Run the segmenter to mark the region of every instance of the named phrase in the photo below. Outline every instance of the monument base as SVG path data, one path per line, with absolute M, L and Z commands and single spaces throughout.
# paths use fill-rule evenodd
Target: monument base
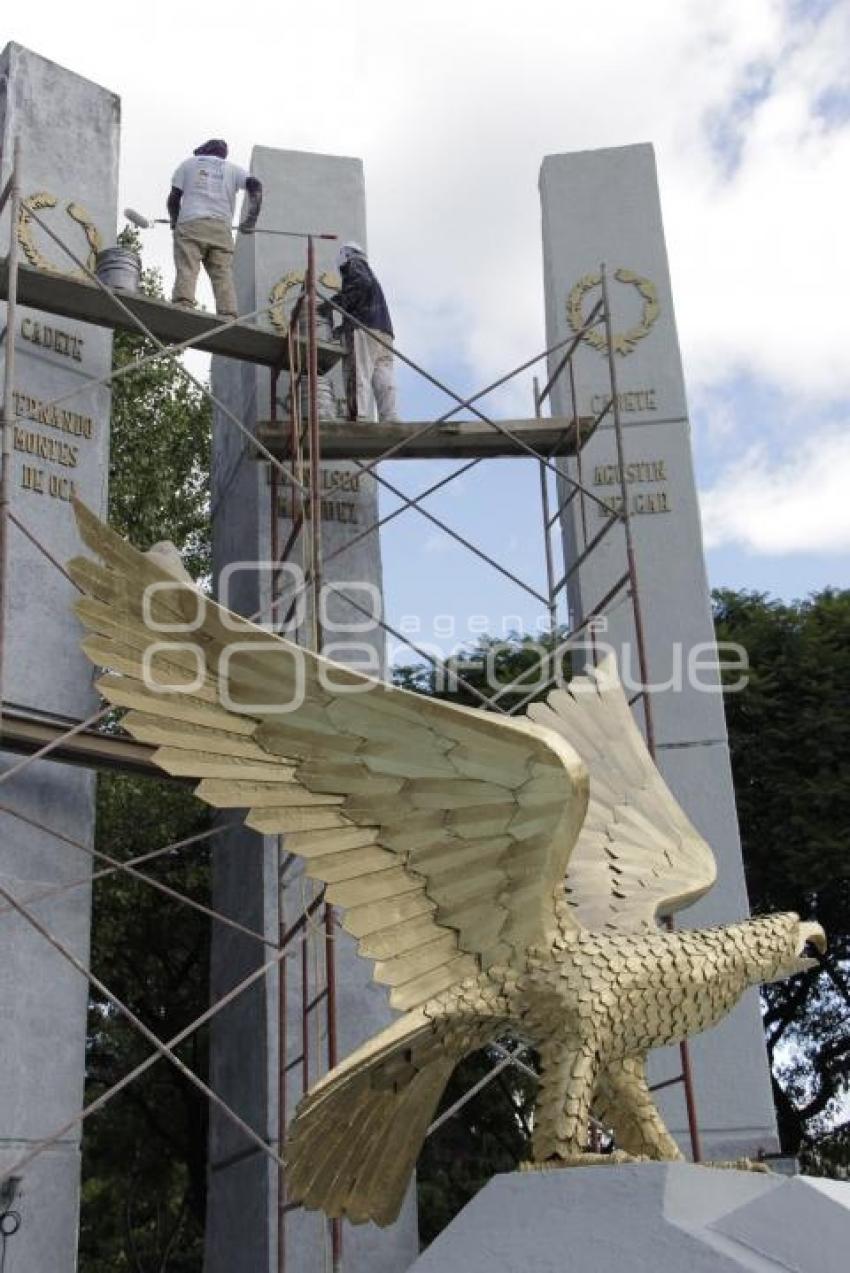
M 588 1273 L 730 1273 L 844 1273 L 850 1248 L 850 1185 L 830 1180 L 725 1170 L 680 1163 L 656 1163 L 521 1172 L 495 1176 L 413 1265 L 410 1273 L 565 1273 L 573 1269 Z

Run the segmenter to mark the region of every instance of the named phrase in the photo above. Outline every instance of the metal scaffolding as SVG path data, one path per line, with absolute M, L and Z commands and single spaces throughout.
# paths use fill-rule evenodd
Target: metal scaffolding
M 393 355 L 453 401 L 444 416 L 412 426 L 349 424 L 320 420 L 319 380 L 343 355 L 338 345 L 319 338 L 316 310 L 320 296 L 313 236 L 306 237 L 306 276 L 281 337 L 253 323 L 280 306 L 277 301 L 227 323 L 107 287 L 22 198 L 20 146 L 15 144 L 12 174 L 0 196 L 0 215 L 8 204 L 10 219 L 9 254 L 0 265 L 0 297 L 7 302 L 0 489 L 0 687 L 9 679 L 4 636 L 10 535 L 22 533 L 68 581 L 64 567 L 10 508 L 16 303 L 140 333 L 156 347 L 146 358 L 63 395 L 53 405 L 96 383 L 107 384 L 151 362 L 167 359 L 215 405 L 223 422 L 241 432 L 247 452 L 270 467 L 272 585 L 269 611 L 286 625 L 303 593 L 308 600 L 299 638 L 317 652 L 322 648 L 319 594 L 323 585 L 465 689 L 482 708 L 515 715 L 540 693 L 540 670 L 552 679 L 559 660 L 582 632 L 594 643 L 593 623 L 626 597 L 632 606 L 642 689 L 637 692 L 648 748 L 655 757 L 655 740 L 638 578 L 630 514 L 607 281 L 602 267 L 601 296 L 580 332 L 526 360 L 472 396 L 464 397 L 396 347 Z M 334 912 L 319 888 L 303 898 L 298 916 L 286 924 L 286 891 L 293 859 L 278 836 L 279 924 L 276 941 L 152 878 L 139 868 L 165 854 L 207 843 L 229 827 L 223 825 L 125 861 L 89 847 L 1 803 L 0 809 L 89 855 L 99 869 L 37 895 L 54 897 L 117 873 L 129 874 L 262 945 L 265 961 L 172 1039 L 162 1040 L 43 924 L 27 903 L 0 886 L 0 917 L 17 912 L 131 1023 L 154 1049 L 138 1066 L 4 1170 L 3 1179 L 20 1173 L 32 1159 L 81 1124 L 160 1059 L 167 1059 L 278 1168 L 278 1269 L 284 1271 L 286 1215 L 291 1211 L 281 1153 L 288 1113 L 287 1078 L 298 1073 L 306 1090 L 314 1070 L 337 1063 Z M 534 666 L 492 694 L 483 693 L 446 660 L 439 659 L 327 580 L 325 570 L 334 560 L 408 511 L 423 517 L 487 566 L 546 605 L 552 648 Z M 278 974 L 279 1056 L 279 1127 L 269 1144 L 174 1053 L 180 1043 L 274 970 Z M 538 465 L 545 593 L 533 586 L 423 506 L 429 497 L 486 461 L 499 456 L 523 456 Z M 79 723 L 7 712 L 0 697 L 2 748 L 24 752 L 22 759 L 0 776 L 3 785 L 43 757 L 79 764 L 155 773 L 148 747 L 95 730 L 106 709 Z M 321 464 L 325 458 L 348 459 L 396 497 L 400 505 L 327 555 L 322 552 Z M 178 360 L 190 347 L 269 366 L 270 418 L 253 432 Z M 567 608 L 567 586 L 598 546 L 618 528 L 624 536 L 627 568 L 593 609 L 564 631 L 558 615 Z M 578 416 L 574 357 L 584 337 L 595 327 L 605 332 L 610 394 L 595 419 Z M 583 479 L 582 452 L 603 420 L 613 424 L 621 498 L 616 509 L 598 497 Z M 491 392 L 543 362 L 553 369 L 542 390 L 534 380 L 533 419 L 497 421 L 476 405 Z M 19 265 L 17 229 L 23 209 L 85 276 L 85 282 Z M 410 498 L 377 469 L 383 460 L 434 458 L 465 460 L 459 468 Z M 433 1123 L 429 1135 L 507 1066 L 534 1075 L 519 1046 L 509 1051 L 494 1045 L 497 1060 L 491 1073 Z M 693 1159 L 700 1160 L 700 1146 L 687 1045 L 681 1044 L 682 1074 L 666 1082 L 684 1084 Z M 287 1009 L 286 956 L 300 945 L 301 1007 L 294 1023 Z M 573 560 L 564 561 L 560 519 L 577 499 L 582 543 Z M 568 386 L 571 409 L 568 418 L 546 418 L 543 411 L 557 383 Z M 292 595 L 280 587 L 281 567 L 298 560 L 304 581 Z M 292 525 L 282 541 L 278 497 L 283 486 L 292 490 Z M 342 1267 L 342 1227 L 328 1223 L 333 1270 Z M 278 418 L 278 384 L 282 372 L 289 375 L 288 416 Z M 605 517 L 601 528 L 589 536 L 587 511 L 594 504 Z M 363 327 L 333 299 L 321 298 L 352 327 Z M 320 1012 L 325 1018 L 325 1046 L 320 1056 L 320 1030 L 311 1028 Z M 286 1058 L 291 1033 L 301 1041 L 295 1059 Z M 474 421 L 452 421 L 460 409 L 472 413 Z M 562 461 L 574 458 L 577 475 L 571 476 Z

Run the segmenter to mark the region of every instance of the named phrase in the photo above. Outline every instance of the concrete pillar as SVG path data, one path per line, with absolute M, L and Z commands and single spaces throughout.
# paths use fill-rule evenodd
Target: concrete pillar
M 600 295 L 599 264 L 606 263 L 612 311 L 628 491 L 636 546 L 639 589 L 645 629 L 659 765 L 672 789 L 717 856 L 720 879 L 709 895 L 681 919 L 692 926 L 735 921 L 748 914 L 722 699 L 713 667 L 713 633 L 690 441 L 690 430 L 652 147 L 646 144 L 545 157 L 541 176 L 547 339 L 550 345 L 580 327 Z M 776 1146 L 775 1123 L 757 995 L 753 990 L 725 1023 L 695 1041 L 692 1048 L 699 1122 L 707 1156 L 734 1156 Z M 626 568 L 623 531 L 617 526 L 575 574 L 569 596 L 573 624 L 592 611 Z M 609 397 L 609 374 L 602 327 L 576 353 L 578 413 L 595 416 Z M 617 502 L 620 492 L 613 426 L 609 415 L 583 450 L 583 482 L 599 499 Z M 623 675 L 640 683 L 631 605 L 623 592 L 608 610 L 608 628 L 601 638 L 618 650 Z M 562 517 L 567 564 L 604 524 L 597 504 L 575 499 Z M 664 1113 L 676 1135 L 685 1144 L 686 1119 L 681 1085 L 663 1095 Z M 668 1049 L 653 1059 L 654 1080 L 679 1073 L 678 1053 Z M 552 414 L 572 414 L 568 382 L 562 377 L 553 394 Z
M 250 168 L 265 186 L 261 225 L 279 229 L 336 233 L 339 241 L 316 241 L 318 273 L 334 273 L 338 244 L 350 238 L 366 246 L 364 177 L 360 160 L 256 147 Z M 277 1172 L 212 1110 L 206 1273 L 277 1269 Z M 212 1036 L 212 1085 L 264 1136 L 277 1143 L 279 1045 L 278 978 L 271 976 L 216 1019 Z M 271 560 L 272 504 L 269 466 L 252 458 L 239 431 L 218 410 L 215 421 L 213 471 L 214 568 L 221 596 L 221 570 L 235 562 L 267 563 Z M 378 519 L 376 483 L 349 464 L 333 463 L 323 467 L 322 529 L 326 582 L 347 584 L 361 606 L 381 601 L 380 539 L 375 534 L 331 561 L 332 554 Z M 237 827 L 215 853 L 213 904 L 276 939 L 278 929 L 277 842 Z M 240 238 L 234 262 L 240 314 L 267 306 L 273 294 L 291 307 L 306 264 L 306 240 L 258 235 Z M 370 964 L 358 957 L 344 933 L 336 932 L 339 1059 L 391 1020 L 386 992 L 370 982 Z M 343 1228 L 343 1269 L 348 1273 L 392 1273 L 407 1268 L 418 1252 L 415 1203 L 411 1194 L 398 1224 L 385 1232 L 371 1225 Z M 383 633 L 329 592 L 324 609 L 325 651 L 373 673 L 384 665 Z M 213 392 L 249 427 L 270 415 L 270 373 L 225 359 L 213 359 Z M 327 1266 L 329 1231 L 321 1215 L 294 1211 L 287 1216 L 286 1267 L 289 1273 L 318 1273 Z M 291 1067 L 286 1096 L 290 1116 L 303 1090 L 301 1070 L 301 944 L 295 943 L 286 962 L 286 1058 Z M 266 956 L 258 945 L 231 932 L 213 930 L 212 995 L 217 998 Z M 268 607 L 270 571 L 249 566 L 232 574 L 228 605 L 247 615 Z M 324 1068 L 327 1043 L 324 1012 L 312 1013 L 309 1031 L 310 1081 Z M 323 936 L 312 932 L 308 946 L 309 994 L 324 985 Z M 290 873 L 283 900 L 288 924 L 298 917 L 309 894 L 298 873 Z M 282 478 L 278 490 L 278 543 L 283 546 L 291 527 L 292 499 Z M 324 401 L 345 396 L 341 369 L 332 374 Z M 277 388 L 278 416 L 287 416 L 288 378 L 282 375 Z
M 14 515 L 62 563 L 80 550 L 69 500 L 73 489 L 101 516 L 106 512 L 110 408 L 110 390 L 87 383 L 110 371 L 112 339 L 109 331 L 19 307 L 15 333 L 16 360 L 11 510 Z M 0 186 L 10 176 L 14 137 L 21 138 L 22 195 L 35 197 L 40 213 L 84 260 L 96 235 L 107 246 L 115 241 L 120 100 L 114 94 L 15 44 L 8 44 L 0 57 Z M 35 1142 L 56 1130 L 80 1108 L 83 1093 L 87 984 L 21 917 L 0 913 L 0 1015 L 3 1037 L 3 1080 L 0 1084 L 0 1169 L 6 1169 Z M 79 649 L 80 629 L 70 609 L 76 592 L 14 524 L 10 528 L 3 699 L 9 707 L 76 721 L 94 711 L 93 671 Z M 75 1268 L 79 1182 L 79 1135 L 71 1134 L 25 1169 L 20 1199 L 21 1229 L 8 1240 L 8 1267 L 69 1273 Z M 43 761 L 32 765 L 0 787 L 0 805 L 88 845 L 93 841 L 94 774 Z M 6 811 L 0 813 L 0 878 L 5 889 L 24 899 L 91 871 L 91 858 Z M 89 954 L 90 891 L 80 887 L 57 899 L 32 905 L 44 923 L 85 961 Z M 66 273 L 76 268 L 33 223 L 24 229 L 22 261 Z M 1 253 L 8 252 L 9 212 L 3 213 Z M 0 771 L 6 771 L 21 758 L 0 753 Z M 53 407 L 51 400 L 77 390 L 74 396 Z

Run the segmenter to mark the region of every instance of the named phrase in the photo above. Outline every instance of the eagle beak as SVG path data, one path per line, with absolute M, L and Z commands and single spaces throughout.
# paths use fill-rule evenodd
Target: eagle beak
M 771 984 L 799 974 L 819 966 L 819 959 L 812 956 L 816 950 L 821 957 L 827 950 L 827 939 L 824 930 L 817 922 L 797 922 L 797 942 L 794 956 L 771 977 L 767 979 L 764 984 Z
M 807 954 L 807 949 L 810 945 L 815 948 L 821 956 L 825 954 L 827 949 L 827 940 L 825 932 L 819 923 L 811 922 L 800 922 L 798 929 L 799 939 L 797 952 L 798 958 L 804 960 L 806 968 L 814 966 L 818 961 Z
M 816 950 L 820 956 L 825 954 L 827 947 L 827 940 L 825 932 L 819 923 L 811 922 L 800 922 L 798 926 L 798 939 L 796 953 L 789 970 L 784 972 L 784 976 L 793 976 L 817 967 L 820 960 L 813 955 Z

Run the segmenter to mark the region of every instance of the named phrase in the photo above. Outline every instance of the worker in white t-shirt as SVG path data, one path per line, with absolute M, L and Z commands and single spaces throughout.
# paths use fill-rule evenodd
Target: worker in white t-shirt
M 238 230 L 247 233 L 253 231 L 262 204 L 262 187 L 260 181 L 227 159 L 228 149 L 225 140 L 213 139 L 200 146 L 178 167 L 173 176 L 167 206 L 174 237 L 175 281 L 172 298 L 173 303 L 189 308 L 195 307 L 195 292 L 199 270 L 202 263 L 212 283 L 217 315 L 232 318 L 237 317 L 237 304 L 233 282 L 232 265 L 234 246 L 232 228 L 236 197 L 240 190 L 246 190 L 246 203 Z

